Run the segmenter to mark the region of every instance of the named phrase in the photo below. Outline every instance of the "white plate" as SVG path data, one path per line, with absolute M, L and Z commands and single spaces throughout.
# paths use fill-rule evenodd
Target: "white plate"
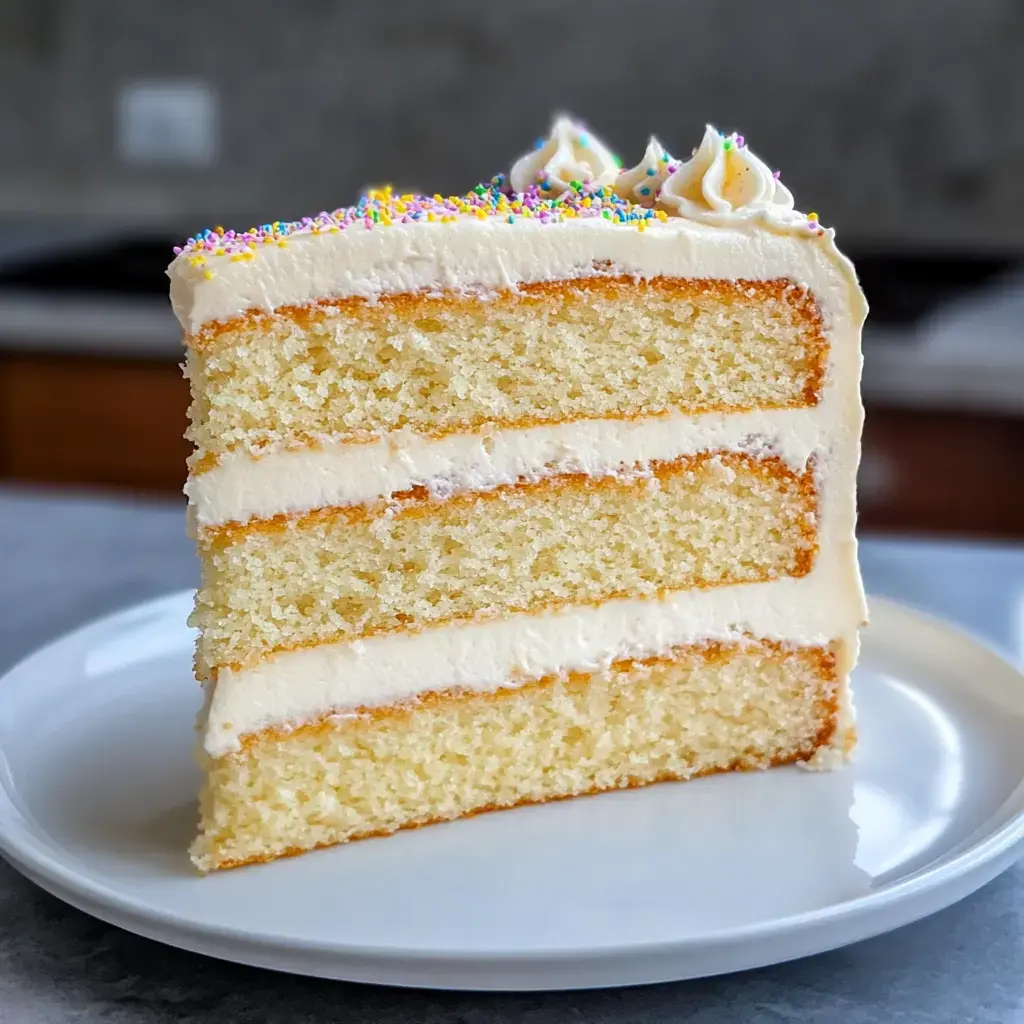
M 855 766 L 832 774 L 791 769 L 713 778 L 494 814 L 204 878 L 192 876 L 185 854 L 194 821 L 193 721 L 200 694 L 190 678 L 191 632 L 183 625 L 192 597 L 180 593 L 106 618 L 48 646 L 0 679 L 0 851 L 37 884 L 93 915 L 152 938 L 222 958 L 310 975 L 402 985 L 474 989 L 546 989 L 624 985 L 705 976 L 800 957 L 872 936 L 934 912 L 973 891 L 1013 862 L 1024 830 L 1024 678 L 994 654 L 949 627 L 893 604 L 876 599 L 856 682 L 862 740 Z

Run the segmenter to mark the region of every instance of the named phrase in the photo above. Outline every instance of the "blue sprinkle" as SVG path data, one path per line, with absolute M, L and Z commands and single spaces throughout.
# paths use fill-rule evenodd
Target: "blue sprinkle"
M 640 189 L 641 194 L 645 195 L 649 195 L 650 193 L 650 188 L 645 186 Z
M 653 169 L 648 169 L 645 173 L 649 176 L 654 176 L 657 172 Z

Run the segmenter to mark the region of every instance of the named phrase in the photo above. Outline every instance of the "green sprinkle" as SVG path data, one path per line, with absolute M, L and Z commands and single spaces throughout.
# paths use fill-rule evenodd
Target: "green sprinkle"
M 578 192 L 582 190 L 582 182 L 578 180 L 572 179 L 569 184 L 571 189 Z
M 617 154 L 613 154 L 613 160 L 617 168 L 623 168 L 623 161 L 621 157 Z
M 723 149 L 727 151 L 732 148 L 732 141 L 727 139 L 723 143 Z

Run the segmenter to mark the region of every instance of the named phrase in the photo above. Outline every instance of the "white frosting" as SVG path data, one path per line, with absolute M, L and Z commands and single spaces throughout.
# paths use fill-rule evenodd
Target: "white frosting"
M 793 209 L 793 196 L 737 136 L 725 137 L 709 126 L 693 157 L 664 180 L 658 200 L 659 215 L 671 214 L 665 222 L 652 217 L 643 230 L 601 216 L 596 208 L 550 216 L 547 224 L 536 218 L 463 215 L 432 221 L 421 219 L 367 230 L 355 223 L 344 230 L 297 224 L 276 244 L 246 243 L 241 254 L 229 250 L 179 253 L 168 269 L 172 307 L 187 333 L 197 332 L 204 323 L 228 320 L 244 312 L 349 296 L 375 300 L 384 294 L 446 290 L 484 292 L 513 288 L 520 284 L 617 271 L 643 277 L 666 275 L 725 279 L 789 277 L 813 288 L 822 304 L 828 304 L 828 291 L 842 291 L 842 302 L 830 304 L 862 320 L 864 307 L 852 267 L 834 246 L 834 232 Z M 581 127 L 562 117 L 556 121 L 549 139 L 515 164 L 510 181 L 517 191 L 532 185 L 537 174 L 547 175 L 553 194 L 564 191 L 575 177 L 597 186 L 614 183 L 620 193 L 662 161 L 663 150 L 653 138 L 642 163 L 620 175 L 611 152 Z M 660 168 L 651 180 L 661 181 Z
M 493 217 L 482 220 L 463 218 L 450 223 L 418 222 L 370 231 L 358 228 L 331 234 L 294 234 L 285 249 L 267 245 L 254 260 L 231 263 L 229 256 L 211 256 L 206 260 L 212 276 L 179 255 L 169 269 L 172 307 L 186 331 L 195 332 L 206 322 L 227 320 L 247 310 L 308 303 L 321 298 L 356 296 L 374 301 L 384 294 L 443 290 L 492 292 L 525 283 L 599 274 L 594 263 L 643 279 L 661 276 L 759 280 L 788 278 L 811 289 L 826 313 L 863 319 L 865 308 L 852 267 L 836 249 L 830 230 L 819 235 L 781 234 L 761 228 L 756 220 L 738 220 L 730 227 L 717 227 L 679 217 L 652 221 L 646 231 L 600 219 L 571 219 L 559 224 L 545 224 L 521 217 L 511 224 Z
M 652 135 L 643 158 L 636 166 L 620 173 L 614 184 L 616 193 L 626 199 L 644 206 L 653 206 L 658 198 L 663 184 L 677 168 L 672 158 L 657 139 Z
M 442 497 L 453 492 L 487 489 L 556 473 L 580 472 L 603 477 L 621 468 L 712 450 L 771 452 L 801 471 L 812 454 L 826 452 L 832 440 L 828 406 L 816 407 L 691 416 L 677 414 L 640 420 L 581 420 L 563 424 L 455 435 L 434 439 L 407 431 L 364 444 L 328 443 L 319 448 L 277 451 L 255 459 L 244 452 L 230 453 L 215 468 L 190 479 L 185 488 L 200 528 L 328 507 L 361 504 L 421 485 Z
M 702 142 L 690 159 L 666 179 L 660 195 L 661 204 L 679 216 L 704 223 L 726 226 L 742 221 L 758 220 L 774 230 L 814 233 L 820 230 L 814 221 L 794 210 L 793 196 L 767 166 L 746 147 L 738 136 L 724 136 L 708 124 Z
M 597 187 L 613 183 L 618 175 L 618 164 L 613 153 L 584 126 L 564 116 L 555 119 L 548 139 L 539 141 L 536 147 L 517 161 L 510 170 L 509 181 L 515 192 L 522 192 L 536 185 L 544 196 L 556 196 L 566 191 L 574 180 Z
M 220 672 L 209 708 L 205 732 L 205 750 L 216 757 L 238 748 L 240 736 L 274 725 L 297 724 L 360 707 L 386 705 L 424 693 L 456 687 L 485 692 L 564 670 L 593 670 L 616 658 L 652 656 L 676 646 L 708 639 L 735 641 L 747 634 L 805 645 L 825 644 L 840 637 L 853 644 L 853 631 L 864 615 L 852 552 L 834 550 L 809 576 L 765 583 L 683 591 L 661 601 L 619 600 L 539 615 L 517 615 L 490 622 L 449 625 L 422 632 L 377 636 L 352 644 L 331 644 L 279 654 L 248 670 Z

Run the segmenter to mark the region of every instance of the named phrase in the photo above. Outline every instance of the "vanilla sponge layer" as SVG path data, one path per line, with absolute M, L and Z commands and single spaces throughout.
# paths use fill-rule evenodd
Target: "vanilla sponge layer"
M 526 285 L 485 298 L 461 293 L 384 295 L 373 303 L 359 297 L 277 310 L 274 315 L 252 312 L 189 337 L 187 368 L 193 394 L 190 435 L 196 446 L 193 469 L 209 469 L 227 452 L 308 446 L 326 441 L 366 441 L 406 428 L 432 436 L 479 430 L 485 426 L 520 427 L 585 418 L 632 418 L 676 411 L 686 413 L 805 407 L 819 401 L 828 355 L 821 311 L 807 290 L 787 280 L 746 281 L 605 276 Z
M 724 453 L 698 455 L 654 465 L 648 473 L 593 478 L 580 473 L 436 501 L 426 498 L 313 513 L 294 521 L 287 519 L 205 533 L 200 542 L 203 577 L 192 622 L 201 630 L 196 661 L 202 678 L 222 667 L 248 667 L 276 651 L 424 628 L 456 620 L 484 621 L 512 613 L 599 602 L 626 596 L 653 598 L 663 591 L 765 581 L 808 573 L 816 551 L 817 495 L 812 468 L 796 472 L 778 458 Z
M 842 756 L 854 737 L 840 723 L 844 682 L 835 647 L 798 647 L 748 640 L 740 643 L 695 645 L 642 661 L 620 661 L 592 672 L 543 679 L 531 685 L 484 694 L 465 692 L 439 693 L 396 708 L 326 720 L 286 734 L 272 730 L 250 738 L 239 752 L 209 761 L 201 805 L 200 833 L 191 851 L 194 862 L 203 871 L 243 864 L 483 811 L 733 769 L 761 768 L 780 763 Z

